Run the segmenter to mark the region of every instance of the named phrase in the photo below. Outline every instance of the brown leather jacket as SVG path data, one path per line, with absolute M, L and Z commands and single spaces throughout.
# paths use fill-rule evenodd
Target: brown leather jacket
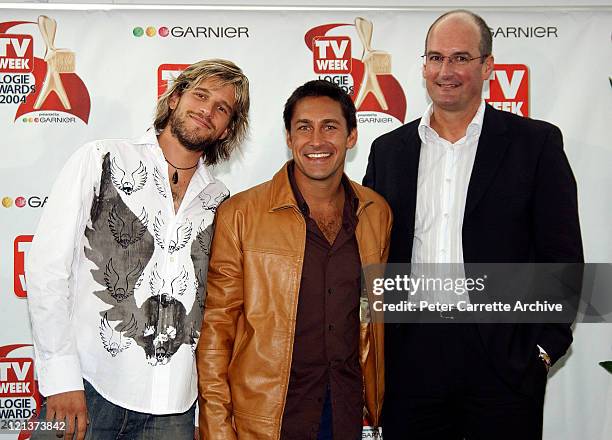
M 306 236 L 306 226 L 290 186 L 286 165 L 271 180 L 234 196 L 222 204 L 218 211 L 209 267 L 206 305 L 200 340 L 197 349 L 197 364 L 199 380 L 199 427 L 202 440 L 246 440 L 250 439 L 265 440 L 279 439 L 283 412 L 290 373 L 298 298 Z M 351 182 L 359 202 L 356 234 L 362 266 L 386 262 L 392 219 L 391 211 L 383 198 L 371 190 Z M 360 358 L 363 375 L 366 407 L 363 412 L 373 426 L 379 426 L 384 387 L 383 341 L 383 325 L 361 321 Z

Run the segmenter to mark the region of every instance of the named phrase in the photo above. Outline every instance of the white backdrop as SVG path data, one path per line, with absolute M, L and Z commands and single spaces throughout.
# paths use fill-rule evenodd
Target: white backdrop
M 287 97 L 299 84 L 322 75 L 357 91 L 363 78 L 362 43 L 354 25 L 356 17 L 363 17 L 373 24 L 372 48 L 388 53 L 391 60 L 389 72 L 377 76 L 389 109 L 383 110 L 379 99 L 370 93 L 359 109 L 359 142 L 348 156 L 346 170 L 351 178 L 360 181 L 365 170 L 370 143 L 375 137 L 421 115 L 428 104 L 419 61 L 428 25 L 442 12 L 436 9 L 358 9 L 271 8 L 227 9 L 111 8 L 99 9 L 42 8 L 43 5 L 0 7 L 0 272 L 0 422 L 18 405 L 35 407 L 31 343 L 25 296 L 27 288 L 21 265 L 50 187 L 66 158 L 82 143 L 97 138 L 137 137 L 150 125 L 158 90 L 179 66 L 212 57 L 224 57 L 239 64 L 251 80 L 251 136 L 231 162 L 218 166 L 216 172 L 233 194 L 268 179 L 289 157 L 283 134 L 282 107 Z M 612 146 L 609 127 L 612 121 L 612 8 L 602 6 L 582 9 L 476 9 L 493 28 L 496 71 L 485 93 L 493 104 L 559 125 L 564 134 L 566 150 L 578 182 L 581 221 L 586 257 L 589 262 L 612 262 L 612 234 L 608 231 L 612 212 Z M 612 358 L 612 326 L 608 324 L 577 325 L 572 351 L 551 374 L 545 405 L 545 439 L 612 439 L 612 378 L 596 362 Z M 55 46 L 74 52 L 75 71 L 60 74 L 71 106 L 68 111 L 54 92 L 35 110 L 35 100 L 44 87 L 46 45 L 36 20 L 43 14 L 57 21 Z M 316 71 L 329 62 L 340 69 L 330 74 Z M 314 51 L 306 44 L 313 36 L 324 37 Z M 344 40 L 351 47 L 342 52 Z

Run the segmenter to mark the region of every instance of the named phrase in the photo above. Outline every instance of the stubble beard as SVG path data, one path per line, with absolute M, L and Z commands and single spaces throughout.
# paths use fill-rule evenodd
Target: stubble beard
M 170 116 L 169 122 L 172 135 L 189 151 L 204 153 L 216 147 L 219 142 L 219 139 L 213 139 L 203 136 L 198 136 L 195 130 L 189 131 L 186 126 L 184 118 L 181 118 L 176 115 L 176 111 L 173 111 Z

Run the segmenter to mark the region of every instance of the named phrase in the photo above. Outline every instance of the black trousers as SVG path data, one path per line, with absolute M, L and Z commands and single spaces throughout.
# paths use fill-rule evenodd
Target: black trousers
M 413 324 L 403 333 L 401 346 L 410 348 L 409 356 L 402 354 L 403 362 L 393 362 L 394 339 L 389 338 L 385 345 L 387 360 L 386 394 L 383 409 L 383 436 L 385 440 L 490 440 L 541 440 L 543 408 L 547 372 L 544 365 L 537 355 L 538 351 L 534 346 L 534 358 L 525 373 L 525 379 L 533 384 L 529 393 L 522 393 L 508 385 L 497 373 L 493 367 L 474 324 Z

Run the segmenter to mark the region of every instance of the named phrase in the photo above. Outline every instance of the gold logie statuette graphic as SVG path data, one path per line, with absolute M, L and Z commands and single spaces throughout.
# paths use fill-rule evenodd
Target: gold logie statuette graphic
M 359 17 L 355 19 L 356 29 L 363 46 L 363 51 L 361 60 L 364 64 L 364 75 L 355 104 L 358 109 L 368 94 L 372 93 L 383 110 L 388 110 L 388 105 L 377 78 L 378 74 L 391 74 L 391 55 L 384 51 L 371 49 L 371 43 L 373 31 L 373 24 L 369 20 Z
M 71 110 L 71 105 L 61 79 L 60 73 L 73 73 L 75 70 L 75 53 L 67 49 L 56 49 L 54 43 L 57 28 L 57 24 L 55 20 L 46 16 L 42 15 L 38 17 L 38 25 L 44 41 L 46 45 L 46 50 L 44 59 L 47 64 L 47 72 L 39 95 L 34 105 L 35 110 L 39 110 L 47 98 L 51 91 L 55 92 L 66 110 Z

